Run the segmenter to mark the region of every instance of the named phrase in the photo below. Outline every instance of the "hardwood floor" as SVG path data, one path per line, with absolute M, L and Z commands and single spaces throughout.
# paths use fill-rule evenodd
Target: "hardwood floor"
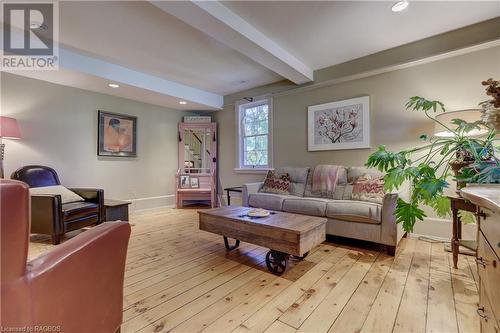
M 139 213 L 131 216 L 132 234 L 130 241 L 125 275 L 123 332 L 340 332 L 479 332 L 479 320 L 476 314 L 478 298 L 478 278 L 472 257 L 460 256 L 458 270 L 452 269 L 451 254 L 443 250 L 443 244 L 426 242 L 411 238 L 403 239 L 394 258 L 382 252 L 329 243 L 316 247 L 304 261 L 292 260 L 290 269 L 280 277 L 268 273 L 264 261 L 267 249 L 244 243 L 235 251 L 226 253 L 221 236 L 197 230 L 197 214 L 195 210 L 166 209 L 161 211 Z M 52 247 L 47 236 L 32 236 L 29 257 L 34 258 Z

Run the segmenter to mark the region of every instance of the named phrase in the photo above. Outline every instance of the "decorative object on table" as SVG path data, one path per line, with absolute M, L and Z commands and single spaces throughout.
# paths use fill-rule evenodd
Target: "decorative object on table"
M 190 188 L 199 188 L 200 186 L 199 182 L 199 178 L 197 177 L 190 176 Z
M 185 123 L 179 123 L 178 142 L 178 169 L 176 175 L 176 207 L 181 208 L 185 200 L 210 202 L 211 207 L 216 207 L 217 203 L 217 186 L 216 177 L 217 155 L 217 127 L 216 123 L 205 122 Z M 192 177 L 194 173 L 197 177 Z
M 135 157 L 137 156 L 137 117 L 127 115 L 111 113 L 103 111 L 98 111 L 98 150 L 97 154 L 100 156 Z
M 284 194 L 289 194 L 290 178 L 287 173 L 281 175 L 277 175 L 273 170 L 269 170 L 264 181 L 264 183 L 260 191 L 265 193 Z
M 18 123 L 16 119 L 11 117 L 0 116 L 0 140 L 9 139 L 21 139 L 21 134 L 20 129 Z M 3 165 L 5 154 L 5 144 L 2 142 L 0 142 L 0 178 L 4 178 L 4 163 Z
M 417 220 L 423 220 L 426 215 L 419 205 L 425 204 L 433 208 L 439 217 L 447 217 L 450 213 L 450 202 L 443 192 L 449 185 L 447 179 L 453 176 L 449 171 L 451 167 L 455 171 L 454 179 L 458 181 L 457 188 L 463 186 L 462 182 L 483 183 L 500 183 L 500 162 L 494 153 L 495 129 L 485 130 L 484 124 L 479 118 L 481 112 L 466 110 L 453 113 L 451 118 L 446 115 L 432 117 L 429 112 L 445 111 L 443 103 L 439 101 L 432 101 L 415 95 L 406 103 L 406 108 L 424 112 L 427 118 L 436 123 L 436 134 L 431 137 L 425 134 L 420 135 L 420 139 L 425 142 L 423 146 L 397 152 L 387 151 L 384 145 L 379 147 L 377 151 L 369 156 L 366 165 L 386 172 L 384 179 L 384 187 L 387 192 L 400 188 L 405 181 L 410 181 L 413 190 L 409 201 L 398 198 L 395 214 L 398 223 L 402 223 L 405 231 L 411 232 Z M 475 115 L 477 120 L 468 118 L 471 114 Z M 465 116 L 469 121 L 455 117 Z M 471 133 L 481 135 L 477 137 L 471 137 Z M 442 121 L 450 120 L 446 123 Z
M 335 102 L 312 106 L 308 107 L 308 151 L 370 148 L 370 103 L 369 96 L 364 96 Z
M 211 123 L 211 117 L 209 116 L 184 116 L 184 123 Z
M 488 126 L 495 129 L 496 131 L 500 131 L 500 82 L 491 78 L 482 82 L 482 85 L 487 87 L 486 90 L 486 94 L 491 97 L 491 99 L 480 103 L 482 110 L 482 121 Z
M 180 188 L 187 189 L 185 188 L 190 188 L 190 176 L 188 175 L 181 175 L 180 178 Z
M 261 208 L 258 208 L 247 211 L 249 212 L 246 214 L 251 217 L 266 217 L 270 215 L 270 212 L 267 210 Z
M 52 236 L 52 242 L 55 246 L 60 243 L 61 238 L 65 233 L 103 222 L 104 218 L 104 210 L 103 206 L 104 196 L 104 191 L 101 189 L 83 188 L 71 188 L 67 189 L 78 195 L 75 200 L 85 199 L 81 201 L 64 202 L 60 192 L 46 192 L 42 195 L 38 195 L 34 194 L 37 188 L 44 187 L 53 187 L 61 184 L 55 170 L 49 167 L 36 165 L 31 165 L 20 168 L 11 175 L 12 179 L 21 181 L 29 185 L 30 189 L 33 193 L 31 196 L 31 233 L 38 234 L 46 234 Z
M 127 201 L 107 199 L 104 199 L 104 221 L 118 221 L 116 220 L 125 221 L 129 221 L 129 206 L 132 202 Z
M 250 210 L 248 207 L 225 206 L 220 208 L 198 211 L 199 217 L 199 229 L 223 236 L 226 250 L 230 251 L 237 248 L 241 241 L 265 247 L 270 249 L 266 256 L 266 265 L 273 274 L 281 275 L 286 269 L 289 256 L 293 255 L 299 259 L 305 258 L 311 249 L 325 241 L 326 235 L 325 226 L 327 219 L 323 217 L 311 216 L 289 213 L 270 214 L 268 218 L 258 218 L 252 219 L 247 217 Z M 236 240 L 234 245 L 229 245 L 229 237 Z

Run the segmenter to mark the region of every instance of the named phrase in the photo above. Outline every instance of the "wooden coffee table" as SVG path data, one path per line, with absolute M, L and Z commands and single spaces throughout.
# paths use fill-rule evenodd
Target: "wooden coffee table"
M 199 229 L 224 236 L 225 247 L 228 251 L 236 249 L 242 241 L 265 247 L 270 249 L 266 256 L 266 263 L 269 270 L 274 273 L 280 275 L 286 270 L 288 259 L 290 255 L 303 259 L 313 247 L 323 242 L 326 236 L 325 224 L 328 219 L 283 212 L 271 212 L 271 216 L 259 218 L 249 217 L 248 213 L 252 208 L 236 206 L 223 207 L 199 211 Z M 228 237 L 236 240 L 234 245 L 229 245 Z

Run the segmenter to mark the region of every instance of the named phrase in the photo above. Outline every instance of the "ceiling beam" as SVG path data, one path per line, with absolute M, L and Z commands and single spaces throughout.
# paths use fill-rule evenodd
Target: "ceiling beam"
M 104 79 L 114 83 L 119 83 L 172 97 L 217 109 L 222 109 L 223 105 L 223 96 L 162 78 L 157 76 L 142 72 L 103 60 L 96 57 L 87 55 L 59 44 L 59 68 L 89 75 Z M 17 40 L 22 41 L 23 33 L 17 29 L 13 29 L 12 36 L 13 40 Z M 49 76 L 51 71 L 47 71 Z M 15 74 L 17 72 L 11 71 Z
M 275 42 L 218 1 L 150 1 L 154 5 L 167 13 L 176 17 L 213 38 L 248 57 L 254 61 L 291 81 L 297 84 L 301 84 L 313 81 L 313 70 L 299 60 Z

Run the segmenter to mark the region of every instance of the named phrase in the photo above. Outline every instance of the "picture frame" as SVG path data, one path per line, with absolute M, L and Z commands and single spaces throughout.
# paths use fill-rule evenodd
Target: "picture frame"
M 137 117 L 133 116 L 108 112 L 106 111 L 98 110 L 98 129 L 97 152 L 98 156 L 131 157 L 137 157 Z
M 308 151 L 355 149 L 370 148 L 370 96 L 359 97 L 312 106 L 308 106 Z
M 190 176 L 188 175 L 180 175 L 179 182 L 179 187 L 183 189 L 189 188 L 191 187 L 190 180 Z
M 191 176 L 190 179 L 190 187 L 193 188 L 199 188 L 200 186 L 199 181 L 199 177 L 195 177 Z

